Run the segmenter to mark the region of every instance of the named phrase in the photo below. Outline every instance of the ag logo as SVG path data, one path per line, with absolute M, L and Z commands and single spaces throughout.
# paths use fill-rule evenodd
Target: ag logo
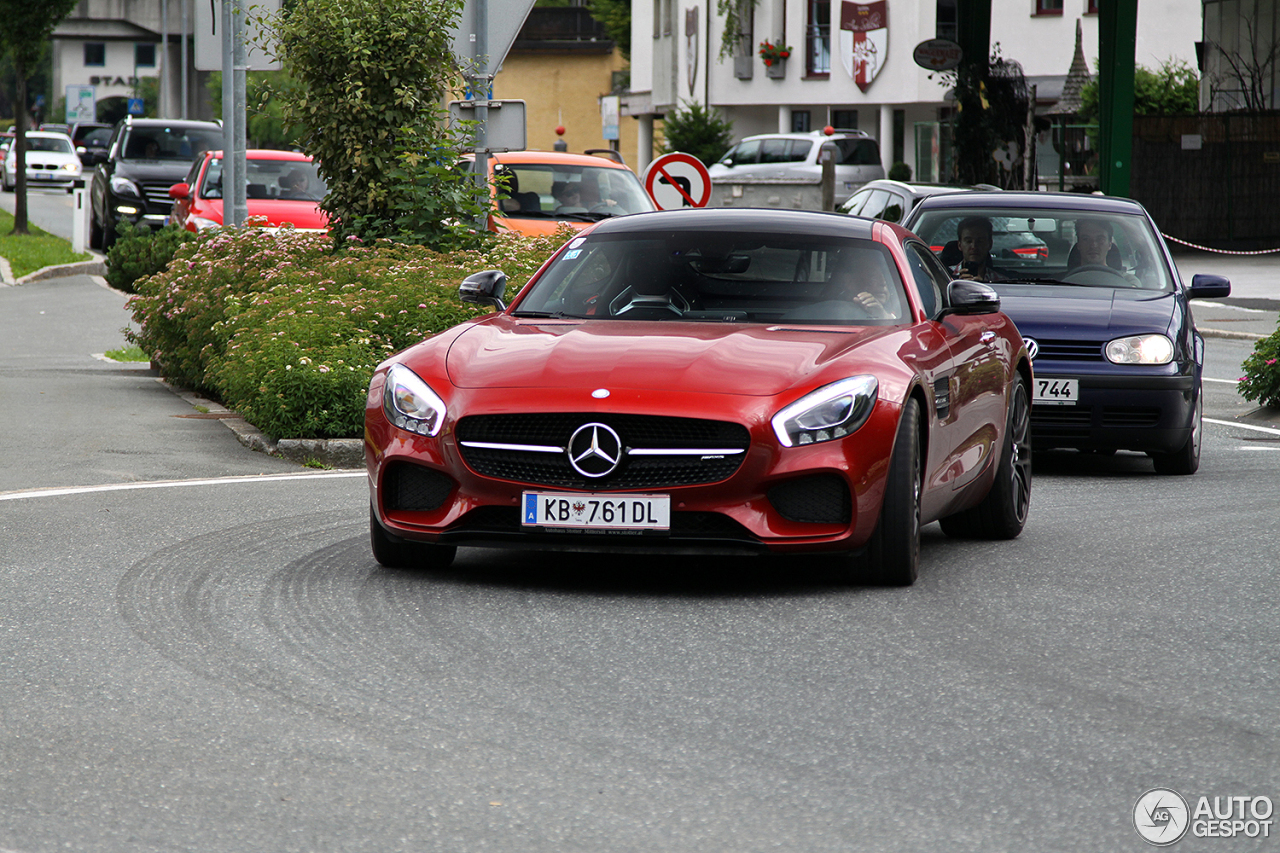
M 1181 839 L 1188 829 L 1190 814 L 1185 800 L 1174 790 L 1162 788 L 1154 788 L 1143 794 L 1137 801 L 1134 807 L 1133 814 L 1135 829 L 1144 840 L 1155 846 L 1168 846 Z
M 588 423 L 580 427 L 572 434 L 568 446 L 568 458 L 573 468 L 585 477 L 594 478 L 603 477 L 615 470 L 620 461 L 622 453 L 622 443 L 616 432 L 607 425 L 600 423 Z

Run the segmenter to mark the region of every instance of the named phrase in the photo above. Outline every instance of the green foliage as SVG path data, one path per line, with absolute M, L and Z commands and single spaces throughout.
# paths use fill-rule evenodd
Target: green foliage
M 891 167 L 888 173 L 887 177 L 892 180 L 907 182 L 912 179 L 912 169 L 906 162 L 895 162 Z
M 1155 71 L 1140 65 L 1135 67 L 1134 92 L 1134 115 L 1178 115 L 1193 114 L 1199 112 L 1199 79 L 1196 69 L 1183 60 L 1168 59 Z M 1081 103 L 1080 118 L 1086 123 L 1098 123 L 1100 108 L 1098 80 L 1097 76 L 1081 89 Z
M 992 46 L 992 53 L 987 65 L 964 62 L 955 69 L 938 74 L 943 83 L 954 88 L 959 108 L 954 123 L 954 152 L 958 182 L 967 184 L 988 183 L 999 185 L 1014 173 L 1007 172 L 1003 174 L 991 154 L 1011 141 L 1017 141 L 1020 148 L 1030 95 L 1020 67 L 1015 61 L 1002 58 L 999 42 Z
M 246 135 L 249 147 L 286 149 L 300 146 L 299 131 L 286 129 L 283 115 L 284 107 L 277 93 L 292 84 L 286 72 L 281 71 L 246 72 L 246 104 L 247 122 Z M 210 73 L 206 86 L 214 116 L 222 116 L 222 72 L 216 71 Z
M 48 266 L 67 264 L 91 259 L 88 253 L 73 254 L 68 241 L 47 233 L 35 226 L 30 226 L 27 233 L 13 233 L 14 216 L 6 211 L 0 210 L 0 256 L 8 260 L 15 278 L 20 278 Z
M 699 103 L 685 101 L 683 107 L 666 115 L 663 126 L 664 141 L 661 149 L 663 153 L 682 152 L 696 157 L 706 165 L 714 164 L 732 145 L 732 122 L 724 119 L 714 107 L 709 108 Z
M 1257 342 L 1253 352 L 1243 363 L 1245 374 L 1237 385 L 1237 391 L 1246 399 L 1270 407 L 1280 407 L 1280 330 Z
M 159 77 L 138 77 L 133 90 L 133 97 L 143 99 L 143 112 L 140 117 L 158 117 L 159 97 Z
M 195 235 L 175 225 L 169 225 L 155 231 L 135 226 L 122 219 L 117 225 L 117 238 L 107 253 L 105 278 L 112 287 L 127 293 L 135 293 L 135 283 L 138 279 L 161 272 L 167 267 L 179 246 L 194 239 Z
M 305 151 L 315 157 L 330 190 L 321 206 L 330 214 L 334 237 L 339 246 L 350 236 L 369 242 L 384 238 L 405 241 L 440 238 L 442 246 L 477 245 L 485 238 L 468 227 L 489 204 L 487 187 L 477 188 L 466 173 L 452 169 L 461 142 L 446 125 L 446 112 L 440 104 L 458 73 L 451 50 L 449 27 L 460 15 L 461 0 L 308 0 L 283 13 L 271 23 L 279 42 L 279 55 L 291 81 L 279 90 L 285 126 L 296 133 Z
M 592 16 L 604 26 L 607 33 L 617 46 L 625 59 L 630 60 L 631 40 L 631 5 L 629 0 L 592 0 L 591 5 Z
M 509 275 L 511 292 L 522 285 L 564 240 L 565 234 L 535 240 L 510 233 L 498 236 L 482 250 L 442 252 L 385 240 L 371 246 L 355 243 L 335 253 L 327 236 L 286 229 L 274 235 L 258 229 L 216 229 L 180 247 L 167 271 L 137 282 L 138 294 L 128 302 L 138 329 L 125 335 L 150 355 L 167 378 L 218 398 L 272 438 L 358 437 L 362 434 L 365 393 L 374 367 L 390 355 L 489 309 L 461 303 L 456 296 L 457 285 L 467 274 L 489 268 L 501 268 Z

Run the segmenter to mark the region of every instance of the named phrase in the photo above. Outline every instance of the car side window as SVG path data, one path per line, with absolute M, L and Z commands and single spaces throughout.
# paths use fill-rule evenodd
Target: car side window
M 874 191 L 864 189 L 857 192 L 846 202 L 841 207 L 842 212 L 851 215 L 860 215 L 860 211 L 865 205 L 867 201 Z
M 873 190 L 867 202 L 859 213 L 859 215 L 869 218 L 880 218 L 885 209 L 888 205 L 891 197 L 888 190 Z
M 742 165 L 755 164 L 760 161 L 760 140 L 752 140 L 741 143 L 731 151 L 730 156 L 734 165 Z
M 930 250 L 922 244 L 911 242 L 906 245 L 906 253 L 912 275 L 918 289 L 926 315 L 932 319 L 944 304 L 945 287 L 949 284 L 951 276 Z
M 811 142 L 804 140 L 791 140 L 789 155 L 790 162 L 805 162 L 813 145 Z
M 783 139 L 765 139 L 760 147 L 760 163 L 780 163 L 789 161 L 787 152 L 789 140 Z

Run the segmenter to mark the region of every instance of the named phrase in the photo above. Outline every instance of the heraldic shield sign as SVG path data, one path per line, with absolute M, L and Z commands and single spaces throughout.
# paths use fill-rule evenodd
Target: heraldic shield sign
M 888 42 L 887 27 L 887 0 L 874 0 L 870 2 L 855 2 L 851 0 L 842 0 L 841 7 L 839 41 L 842 62 L 846 70 L 864 93 L 883 67 L 887 57 Z

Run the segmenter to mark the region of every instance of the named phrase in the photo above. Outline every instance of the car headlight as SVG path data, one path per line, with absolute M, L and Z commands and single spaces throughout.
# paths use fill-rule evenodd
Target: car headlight
M 221 227 L 222 223 L 208 218 L 193 215 L 188 217 L 187 223 L 193 226 L 198 231 L 202 231 L 211 228 Z
M 70 172 L 74 174 L 80 174 L 81 168 L 78 164 L 66 163 L 59 168 L 63 171 Z
M 779 411 L 770 421 L 780 443 L 787 447 L 811 444 L 843 438 L 861 427 L 869 416 L 876 401 L 878 382 L 874 376 L 861 375 L 844 379 L 815 390 Z
M 383 408 L 387 418 L 399 428 L 427 436 L 436 436 L 443 425 L 446 412 L 445 404 L 430 388 L 427 384 L 408 368 L 396 363 L 389 369 L 385 382 L 383 396 Z
M 127 178 L 119 176 L 113 176 L 110 181 L 110 186 L 111 190 L 115 195 L 120 196 L 126 195 L 141 198 L 142 194 L 137 185 L 131 180 Z
M 1150 334 L 1120 338 L 1108 342 L 1105 348 L 1105 354 L 1109 361 L 1119 364 L 1163 365 L 1172 361 L 1174 349 L 1171 339 L 1162 334 Z

